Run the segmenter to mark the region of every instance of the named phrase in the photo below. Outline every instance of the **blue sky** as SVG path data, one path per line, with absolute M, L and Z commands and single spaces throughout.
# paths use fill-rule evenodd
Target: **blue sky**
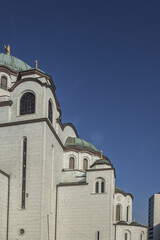
M 38 59 L 40 69 L 51 75 L 56 86 L 56 93 L 61 106 L 63 122 L 72 122 L 77 129 L 80 137 L 91 142 L 108 156 L 116 169 L 116 185 L 120 187 L 125 191 L 130 192 L 134 195 L 133 214 L 133 219 L 147 225 L 148 205 L 148 199 L 152 194 L 160 191 L 160 176 L 159 172 L 160 166 L 160 76 L 160 1 L 138 0 L 131 1 L 125 0 L 88 0 L 30 1 L 24 2 L 15 0 L 9 2 L 5 1 L 1 2 L 0 27 L 0 52 L 4 52 L 3 45 L 11 44 L 11 54 L 23 60 L 33 67 L 35 66 L 34 60 Z

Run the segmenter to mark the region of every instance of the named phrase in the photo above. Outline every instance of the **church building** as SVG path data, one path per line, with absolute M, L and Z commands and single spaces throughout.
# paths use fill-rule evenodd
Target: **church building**
M 18 58 L 11 56 L 7 47 L 7 54 L 0 53 L 0 207 L 0 239 L 3 240 L 147 240 L 147 228 L 136 222 L 132 222 L 132 204 L 133 198 L 132 194 L 124 192 L 123 190 L 115 186 L 116 172 L 112 163 L 108 157 L 103 155 L 94 145 L 80 138 L 73 124 L 69 123 L 63 123 L 61 117 L 61 109 L 55 91 L 56 89 L 51 77 L 41 70 L 37 68 L 33 68 Z

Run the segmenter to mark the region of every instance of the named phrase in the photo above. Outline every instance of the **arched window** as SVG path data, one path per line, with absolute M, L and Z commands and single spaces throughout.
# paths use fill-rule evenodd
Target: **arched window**
M 101 193 L 104 193 L 104 189 L 105 185 L 103 180 L 101 183 Z
M 4 76 L 1 77 L 0 87 L 5 90 L 7 90 L 7 78 Z
M 104 193 L 105 191 L 105 180 L 102 178 L 97 178 L 95 184 L 95 193 Z
M 83 170 L 87 170 L 88 168 L 88 160 L 87 159 L 83 159 Z
M 127 240 L 131 240 L 131 232 L 127 230 L 125 230 L 124 234 L 124 238 L 122 239 Z
M 127 233 L 125 233 L 125 239 L 123 240 L 128 240 L 127 235 Z
M 95 192 L 98 193 L 99 193 L 99 182 L 96 182 L 95 187 Z
M 48 105 L 48 117 L 51 123 L 53 122 L 53 113 L 51 100 L 49 100 Z
M 21 98 L 20 103 L 20 115 L 30 114 L 35 113 L 35 95 L 33 93 L 29 92 L 26 93 L 25 92 Z
M 121 205 L 117 205 L 116 208 L 116 221 L 120 221 L 121 219 Z
M 129 208 L 131 207 L 127 206 L 126 216 L 126 220 L 128 223 L 129 219 Z
M 72 157 L 70 157 L 69 160 L 69 169 L 74 169 L 75 167 L 75 159 Z
M 140 236 L 140 240 L 144 240 L 144 232 L 142 232 Z

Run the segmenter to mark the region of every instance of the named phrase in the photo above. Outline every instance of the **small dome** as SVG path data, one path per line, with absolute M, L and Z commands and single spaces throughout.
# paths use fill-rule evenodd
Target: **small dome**
M 95 161 L 91 166 L 92 167 L 96 165 L 103 164 L 108 164 L 106 165 L 111 164 L 109 159 L 99 159 Z
M 95 146 L 88 142 L 82 139 L 73 137 L 68 137 L 65 143 L 65 147 L 67 147 L 65 148 L 73 146 L 81 149 L 85 148 L 88 149 L 98 152 L 100 152 Z
M 129 224 L 125 221 L 120 220 L 122 221 L 117 222 L 117 225 L 127 225 Z
M 4 54 L 5 53 L 0 53 L 0 65 L 6 66 L 13 70 L 18 71 L 25 71 L 33 68 L 30 67 L 30 66 L 21 60 L 17 58 L 10 55 Z

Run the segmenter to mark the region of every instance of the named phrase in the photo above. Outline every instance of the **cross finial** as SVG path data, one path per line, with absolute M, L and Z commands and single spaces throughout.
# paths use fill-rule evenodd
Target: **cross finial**
M 37 70 L 38 66 L 38 60 L 35 60 L 36 68 Z
M 103 151 L 101 149 L 101 159 L 103 159 Z
M 7 53 L 7 55 L 10 55 L 10 45 L 7 46 L 7 48 L 5 44 L 4 47 Z

